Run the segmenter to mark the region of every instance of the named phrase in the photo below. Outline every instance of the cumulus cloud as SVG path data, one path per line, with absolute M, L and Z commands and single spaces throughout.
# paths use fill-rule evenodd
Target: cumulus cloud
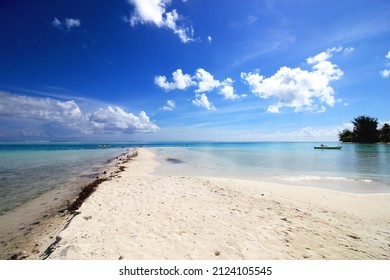
M 174 101 L 172 100 L 168 100 L 166 104 L 167 105 L 164 105 L 161 109 L 165 111 L 173 111 L 176 107 L 176 105 Z
M 221 87 L 218 93 L 224 96 L 224 99 L 228 99 L 232 100 L 240 98 L 239 97 L 238 95 L 234 93 L 234 89 L 232 85 L 234 81 L 230 78 L 226 78 L 221 84 Z
M 65 18 L 62 22 L 57 18 L 55 17 L 52 22 L 52 25 L 58 29 L 68 30 L 68 31 L 74 28 L 79 27 L 81 26 L 81 22 L 80 19 L 74 18 Z
M 221 85 L 220 81 L 214 79 L 213 75 L 201 68 L 200 68 L 196 70 L 195 78 L 198 82 L 197 81 L 198 89 L 194 91 L 198 93 L 213 91 L 216 87 L 217 88 Z
M 166 9 L 166 5 L 171 2 L 168 0 L 160 0 L 162 1 L 156 0 L 129 0 L 128 2 L 134 6 L 134 12 L 130 19 L 131 25 L 135 25 L 138 23 L 144 24 L 147 23 L 152 23 L 161 28 L 164 24 L 163 14 L 164 14 Z
M 155 84 L 166 91 L 177 90 L 184 90 L 192 86 L 197 86 L 196 93 L 200 93 L 209 92 L 219 89 L 221 94 L 225 96 L 225 98 L 230 99 L 234 99 L 239 96 L 234 95 L 234 90 L 232 86 L 233 81 L 231 78 L 227 78 L 222 82 L 216 79 L 215 79 L 213 75 L 202 68 L 198 68 L 196 71 L 194 76 L 190 76 L 189 74 L 183 74 L 182 70 L 178 69 L 172 73 L 172 82 L 168 82 L 166 76 L 156 76 L 154 80 Z
M 328 59 L 332 57 L 332 51 L 325 51 L 327 52 L 322 52 L 314 57 L 310 57 L 307 59 L 307 63 L 314 66 L 311 67 L 314 69 L 314 73 L 318 74 L 321 76 L 325 77 L 330 80 L 336 80 L 340 79 L 343 74 L 343 72 L 338 67 L 338 66 L 330 62 Z
M 48 98 L 41 98 L 18 95 L 5 92 L 0 92 L 0 116 L 6 116 L 52 121 L 62 123 L 72 123 L 82 117 L 81 110 L 75 101 L 61 101 Z
M 213 42 L 212 41 L 212 37 L 210 36 L 207 37 L 209 43 Z
M 118 131 L 127 133 L 142 132 L 154 132 L 159 128 L 151 122 L 149 118 L 143 110 L 138 116 L 127 112 L 120 107 L 116 106 L 109 106 L 106 108 L 100 108 L 96 111 L 92 113 L 87 115 L 87 120 L 91 123 L 93 127 L 101 131 L 108 132 L 113 132 Z
M 212 111 L 216 110 L 216 109 L 212 103 L 208 100 L 207 96 L 203 93 L 201 94 L 196 94 L 195 98 L 192 102 L 195 106 L 204 108 L 210 111 Z
M 172 73 L 172 82 L 169 82 L 165 76 L 155 76 L 154 83 L 166 91 L 177 90 L 184 90 L 193 86 L 198 88 L 194 90 L 196 94 L 193 104 L 199 107 L 205 108 L 209 110 L 213 110 L 216 108 L 208 102 L 207 96 L 201 93 L 216 91 L 225 99 L 234 100 L 240 98 L 240 96 L 236 94 L 233 85 L 234 81 L 230 78 L 226 78 L 226 79 L 222 81 L 215 79 L 213 75 L 204 69 L 199 67 L 195 72 L 194 76 L 190 76 L 189 74 L 183 74 L 182 70 L 178 69 Z M 245 97 L 245 95 L 241 95 L 241 97 Z
M 182 16 L 174 9 L 174 10 L 167 12 L 166 10 L 168 5 L 171 4 L 171 0 L 128 0 L 128 2 L 134 6 L 134 11 L 130 18 L 131 19 L 125 19 L 133 26 L 140 24 L 152 24 L 160 28 L 167 28 L 173 31 L 180 39 L 184 43 L 194 41 L 193 36 L 193 32 L 194 32 L 192 27 L 188 27 L 182 24 L 183 20 Z
M 380 74 L 383 78 L 387 78 L 390 77 L 390 69 L 384 69 L 384 70 L 380 72 Z M 386 58 L 388 62 L 387 61 L 386 66 L 388 66 L 389 68 L 390 64 L 390 50 L 385 57 Z
M 164 76 L 156 76 L 154 81 L 156 85 L 157 85 L 167 91 L 175 90 L 176 89 L 183 90 L 195 84 L 191 76 L 187 74 L 183 74 L 182 69 L 178 69 L 172 73 L 173 81 L 174 82 L 168 82 L 166 77 Z
M 330 82 L 338 80 L 343 76 L 342 70 L 336 65 L 329 61 L 334 52 L 340 52 L 343 48 L 333 48 L 307 59 L 308 65 L 311 65 L 312 70 L 310 71 L 299 68 L 290 68 L 285 66 L 280 68 L 273 76 L 266 78 L 256 72 L 241 73 L 241 77 L 245 83 L 247 83 L 254 94 L 263 99 L 267 99 L 273 97 L 277 99 L 277 103 L 269 106 L 267 111 L 273 113 L 278 113 L 284 107 L 294 108 L 295 112 L 304 111 L 310 111 L 323 112 L 327 109 L 323 105 L 333 106 L 336 102 L 334 96 L 334 89 L 330 86 Z
M 20 95 L 4 92 L 0 92 L 0 116 L 10 117 L 15 120 L 19 120 L 19 124 L 23 126 L 23 119 L 28 120 L 32 119 L 38 121 L 42 126 L 47 125 L 60 125 L 64 127 L 78 131 L 85 134 L 121 132 L 123 133 L 146 132 L 155 132 L 159 127 L 152 122 L 143 110 L 138 116 L 124 110 L 117 106 L 109 106 L 106 108 L 100 108 L 92 112 L 83 112 L 77 103 L 73 100 L 63 101 L 51 98 L 33 97 Z

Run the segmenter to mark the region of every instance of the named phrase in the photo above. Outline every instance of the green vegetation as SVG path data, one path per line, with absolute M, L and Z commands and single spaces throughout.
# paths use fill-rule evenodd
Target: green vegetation
M 390 125 L 387 123 L 385 123 L 382 127 L 380 131 L 379 132 L 379 140 L 384 143 L 389 143 L 390 141 Z
M 352 121 L 354 126 L 353 131 L 345 129 L 339 133 L 339 140 L 343 142 L 364 143 L 374 143 L 381 142 L 386 143 L 390 142 L 390 124 L 385 123 L 379 131 L 378 128 L 378 122 L 377 118 L 374 118 L 366 116 L 360 116 L 356 118 Z
M 344 142 L 354 142 L 354 133 L 351 131 L 347 129 L 344 129 L 343 131 L 339 133 L 339 141 Z

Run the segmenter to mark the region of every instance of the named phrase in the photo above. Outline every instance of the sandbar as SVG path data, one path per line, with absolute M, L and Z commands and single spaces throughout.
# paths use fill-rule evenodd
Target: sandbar
M 123 164 L 122 172 L 117 173 L 108 180 L 101 183 L 97 189 L 81 206 L 57 237 L 51 248 L 50 254 L 44 257 L 49 259 L 138 260 L 238 260 L 261 259 L 281 260 L 302 259 L 334 259 L 338 260 L 353 259 L 376 259 L 385 260 L 390 259 L 390 194 L 355 194 L 302 186 L 294 186 L 251 180 L 210 177 L 159 175 L 154 175 L 153 170 L 160 164 L 156 159 L 157 154 L 151 149 L 139 148 L 137 157 Z

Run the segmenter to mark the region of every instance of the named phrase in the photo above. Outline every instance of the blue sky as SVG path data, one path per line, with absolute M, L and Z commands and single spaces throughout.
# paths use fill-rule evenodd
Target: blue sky
M 185 0 L 47 1 L 19 1 L 1 1 L 0 11 L 0 141 L 51 140 L 88 141 L 320 141 L 337 140 L 337 132 L 350 125 L 350 120 L 360 115 L 376 116 L 381 124 L 389 121 L 390 67 L 390 2 L 386 0 L 315 0 L 267 0 L 221 1 Z

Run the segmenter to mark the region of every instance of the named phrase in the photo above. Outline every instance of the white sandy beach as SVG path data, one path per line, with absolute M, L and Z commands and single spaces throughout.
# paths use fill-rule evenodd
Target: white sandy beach
M 202 177 L 161 176 L 152 174 L 158 163 L 152 150 L 140 149 L 138 157 L 125 164 L 126 169 L 109 180 L 102 183 L 80 208 L 79 213 L 59 235 L 57 243 L 50 259 L 253 259 L 390 259 L 390 194 L 351 194 L 315 188 L 290 186 L 272 183 L 237 179 Z

